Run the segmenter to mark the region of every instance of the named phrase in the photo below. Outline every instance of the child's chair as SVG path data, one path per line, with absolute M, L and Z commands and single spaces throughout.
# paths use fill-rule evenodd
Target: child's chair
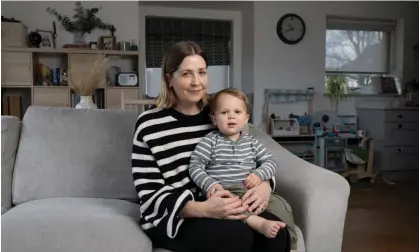
M 345 177 L 349 178 L 351 183 L 356 183 L 360 179 L 369 178 L 371 183 L 375 183 L 374 182 L 376 175 L 373 174 L 373 163 L 374 143 L 374 139 L 365 137 L 359 143 L 358 147 L 352 147 L 349 149 L 345 149 L 346 159 L 352 166 L 348 166 L 347 171 L 342 174 Z
M 133 99 L 128 99 L 124 97 L 124 90 L 121 90 L 121 108 L 122 110 L 131 111 L 137 113 L 138 115 L 144 111 L 146 110 L 147 106 L 154 105 L 156 104 L 156 100 L 152 99 L 143 99 L 139 100 Z

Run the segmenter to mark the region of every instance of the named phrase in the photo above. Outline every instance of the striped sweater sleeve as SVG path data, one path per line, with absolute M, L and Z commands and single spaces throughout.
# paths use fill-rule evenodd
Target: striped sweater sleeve
M 213 146 L 214 141 L 212 132 L 202 139 L 197 145 L 193 153 L 192 152 L 189 168 L 189 173 L 191 178 L 199 188 L 208 193 L 211 187 L 218 183 L 206 172 L 206 168 L 211 158 Z
M 179 228 L 183 221 L 179 216 L 179 212 L 189 200 L 194 200 L 193 193 L 189 190 L 176 190 L 174 187 L 167 184 L 151 151 L 147 144 L 143 141 L 141 129 L 144 125 L 137 121 L 133 140 L 132 157 L 132 171 L 135 188 L 140 199 L 141 218 L 140 223 L 141 227 L 145 230 L 155 227 L 161 232 L 166 233 L 169 238 L 175 238 Z
M 256 153 L 256 157 L 257 167 L 253 172 L 254 173 L 259 177 L 260 177 L 262 181 L 268 180 L 274 177 L 277 165 L 273 157 L 267 150 L 258 140 L 254 139 L 253 138 L 253 142 L 255 149 Z

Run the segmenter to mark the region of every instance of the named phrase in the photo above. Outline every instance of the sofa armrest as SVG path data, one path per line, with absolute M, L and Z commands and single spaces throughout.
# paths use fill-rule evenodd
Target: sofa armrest
M 251 134 L 262 142 L 275 158 L 278 165 L 276 176 L 276 192 L 287 200 L 292 207 L 296 224 L 302 229 L 307 252 L 332 252 L 341 251 L 344 226 L 347 209 L 350 190 L 349 183 L 340 175 L 307 162 L 293 154 L 275 142 L 271 137 L 257 129 L 251 129 Z
M 1 116 L 1 214 L 3 214 L 7 211 L 12 207 L 12 185 L 13 171 L 18 144 L 20 132 L 20 122 L 18 118 L 13 116 Z

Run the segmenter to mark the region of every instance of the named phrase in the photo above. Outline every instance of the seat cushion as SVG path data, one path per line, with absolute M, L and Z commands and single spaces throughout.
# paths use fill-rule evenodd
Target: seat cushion
M 2 251 L 15 252 L 118 252 L 152 252 L 152 243 L 141 229 L 138 223 L 140 216 L 140 210 L 139 205 L 127 201 L 112 199 L 63 198 L 50 198 L 24 203 L 13 208 L 3 215 L 1 228 L 2 236 Z

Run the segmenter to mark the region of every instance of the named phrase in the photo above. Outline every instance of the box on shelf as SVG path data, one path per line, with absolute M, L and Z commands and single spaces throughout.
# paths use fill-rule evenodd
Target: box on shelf
M 21 23 L 15 22 L 2 22 L 1 25 L 2 33 L 1 37 L 2 43 L 2 47 L 28 47 L 27 38 L 27 27 Z

